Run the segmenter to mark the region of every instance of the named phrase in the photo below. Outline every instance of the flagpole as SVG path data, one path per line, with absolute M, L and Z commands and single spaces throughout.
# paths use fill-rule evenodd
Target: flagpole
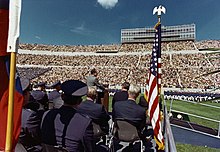
M 164 6 L 160 5 L 159 7 L 155 7 L 153 10 L 153 16 L 156 12 L 157 13 L 158 21 L 156 25 L 155 26 L 155 30 L 157 26 L 161 24 L 161 14 L 164 13 L 165 15 L 166 11 L 166 10 Z M 158 85 L 159 83 L 158 87 L 159 99 L 160 101 L 161 93 L 161 79 L 162 81 L 161 76 L 162 70 L 161 72 L 161 67 L 159 67 L 158 70 Z M 161 61 L 158 61 L 158 65 L 159 63 L 161 66 Z M 161 49 L 161 43 L 160 45 L 160 51 Z M 161 60 L 161 56 L 160 59 Z M 161 55 L 161 52 L 160 53 Z
M 14 147 L 13 146 L 17 143 L 13 143 L 13 130 L 14 116 L 13 118 L 14 110 L 14 105 L 15 85 L 16 65 L 16 54 L 18 50 L 19 39 L 20 31 L 20 24 L 21 4 L 21 0 L 15 0 L 17 1 L 11 0 L 9 2 L 9 24 L 8 35 L 7 48 L 7 52 L 10 52 L 11 57 L 10 58 L 10 66 L 9 93 L 8 105 L 7 124 L 6 138 L 5 147 L 5 152 L 12 152 Z
M 7 124 L 6 139 L 5 152 L 11 152 L 12 150 L 12 143 L 13 127 L 13 118 L 14 100 L 15 84 L 15 74 L 16 68 L 15 70 L 16 66 L 16 52 L 11 52 L 10 63 L 10 73 L 9 90 L 9 94 L 8 107 Z
M 159 106 L 159 110 L 158 112 L 160 121 L 163 119 L 161 119 L 162 114 L 160 109 L 161 107 L 160 108 L 161 98 L 161 76 L 162 72 L 161 67 L 161 14 L 164 13 L 164 14 L 166 13 L 166 9 L 161 4 L 159 7 L 155 7 L 153 10 L 153 16 L 156 12 L 157 13 L 158 21 L 154 28 L 156 29 L 158 34 L 156 38 L 158 42 L 157 55 L 157 77 L 156 75 L 157 79 L 157 81 L 158 87 L 157 85 L 158 93 L 158 97 L 157 101 L 159 105 L 157 106 Z M 161 141 L 159 140 L 154 135 L 156 143 L 158 146 L 158 150 L 164 150 L 165 148 L 165 146 L 162 139 Z M 161 133 L 162 137 L 163 136 L 162 134 L 162 130 Z

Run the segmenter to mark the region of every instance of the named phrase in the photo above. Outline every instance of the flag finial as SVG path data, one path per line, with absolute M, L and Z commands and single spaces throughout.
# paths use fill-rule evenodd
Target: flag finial
M 165 14 L 166 12 L 166 8 L 164 6 L 160 5 L 159 7 L 154 7 L 153 12 L 153 16 L 156 12 L 159 20 L 158 22 L 160 22 L 161 14 L 164 13 Z

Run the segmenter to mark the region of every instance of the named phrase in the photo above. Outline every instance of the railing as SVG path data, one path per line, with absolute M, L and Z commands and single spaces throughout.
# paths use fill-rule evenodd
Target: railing
M 172 99 L 170 105 L 169 113 L 172 113 L 172 111 L 178 113 L 183 114 L 194 117 L 201 119 L 202 119 L 213 122 L 218 123 L 218 130 L 217 137 L 220 138 L 220 121 L 218 120 L 213 119 L 197 115 L 181 111 L 175 110 L 172 109 Z M 212 106 L 210 105 L 206 105 L 201 103 L 197 103 L 204 106 L 220 109 L 219 108 L 219 107 Z M 192 103 L 194 103 L 193 101 Z
M 177 152 L 175 142 L 173 136 L 173 135 L 170 124 L 169 120 L 169 116 L 168 116 L 166 104 L 165 99 L 164 101 L 164 125 L 163 127 L 164 131 L 165 135 L 164 133 L 165 141 L 165 152 Z

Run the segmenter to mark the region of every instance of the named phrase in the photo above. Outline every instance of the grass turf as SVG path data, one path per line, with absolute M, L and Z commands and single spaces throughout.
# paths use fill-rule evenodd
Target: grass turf
M 220 152 L 220 149 L 206 147 L 204 146 L 198 146 L 187 144 L 176 143 L 176 147 L 178 152 Z

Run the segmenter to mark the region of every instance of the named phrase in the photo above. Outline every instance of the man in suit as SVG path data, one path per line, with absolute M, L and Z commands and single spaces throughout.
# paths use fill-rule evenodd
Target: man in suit
M 95 123 L 99 125 L 103 132 L 108 133 L 109 127 L 108 122 L 110 118 L 110 117 L 106 111 L 103 105 L 95 103 L 96 101 L 96 97 L 97 95 L 96 88 L 93 86 L 89 87 L 88 88 L 87 99 L 79 105 L 77 111 L 82 114 L 84 115 L 88 115 L 92 120 Z
M 99 83 L 98 78 L 97 79 L 98 74 L 97 70 L 95 69 L 96 68 L 92 69 L 90 73 L 91 75 L 90 74 L 87 78 L 87 85 L 90 86 L 96 86 L 102 88 L 100 89 L 104 89 L 104 87 Z
M 120 101 L 124 101 L 128 99 L 128 92 L 130 85 L 130 83 L 128 82 L 124 82 L 122 85 L 122 89 L 118 92 L 115 93 L 112 100 L 112 109 L 114 106 L 115 102 Z
M 139 87 L 135 85 L 130 85 L 130 87 L 128 91 L 128 99 L 124 101 L 120 101 L 115 103 L 113 110 L 113 120 L 117 119 L 118 118 L 123 119 L 135 126 L 140 132 L 145 126 L 146 118 L 146 114 L 145 109 L 140 106 L 137 103 L 136 105 L 136 101 L 135 101 L 138 96 L 140 92 L 140 87 Z
M 88 76 L 86 82 L 87 80 L 87 85 L 90 86 L 96 86 L 97 88 L 98 95 L 97 98 L 96 102 L 99 103 L 103 103 L 104 93 L 105 87 L 101 84 L 99 82 L 97 77 L 98 75 L 98 73 L 96 69 L 92 69 L 90 74 L 92 75 Z
M 78 80 L 68 80 L 61 84 L 61 88 L 63 92 L 62 98 L 65 104 L 58 109 L 52 109 L 45 113 L 43 117 L 41 128 L 42 136 L 42 142 L 46 148 L 47 145 L 54 146 L 58 146 L 64 148 L 68 151 L 74 151 L 78 152 L 85 151 L 89 152 L 94 151 L 94 147 L 95 145 L 93 139 L 93 132 L 92 128 L 91 119 L 87 116 L 83 116 L 76 112 L 77 106 L 81 103 L 82 99 L 81 97 L 87 94 L 88 88 L 86 84 Z
M 143 95 L 141 96 L 140 96 L 139 101 L 138 105 L 139 103 L 139 105 L 147 110 L 148 110 L 148 103 Z

